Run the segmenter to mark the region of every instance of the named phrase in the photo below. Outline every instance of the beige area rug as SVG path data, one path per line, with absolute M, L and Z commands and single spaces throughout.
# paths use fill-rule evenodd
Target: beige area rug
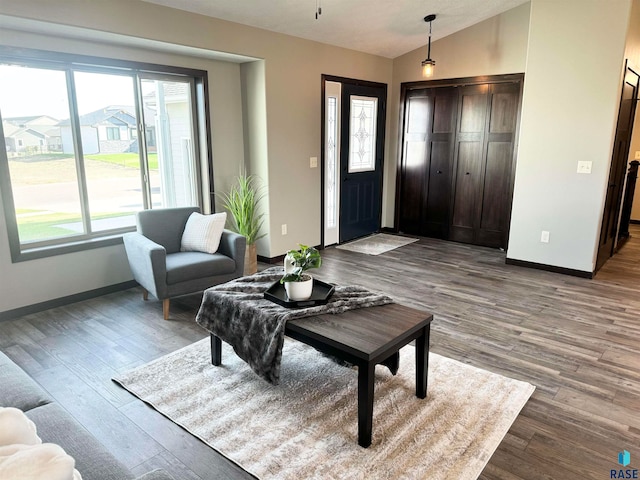
M 371 255 L 378 255 L 418 241 L 418 239 L 395 235 L 383 234 L 376 234 L 371 236 L 341 245 L 340 245 L 335 248 Z
M 410 345 L 401 349 L 400 370 L 395 377 L 385 367 L 377 366 L 376 375 L 372 445 L 367 450 L 357 445 L 357 369 L 340 366 L 304 344 L 287 338 L 284 346 L 280 386 L 273 386 L 256 376 L 223 341 L 222 367 L 211 366 L 209 339 L 203 340 L 117 377 L 115 381 L 252 474 L 263 479 L 454 479 L 461 480 L 477 478 L 534 390 L 532 385 L 473 367 L 435 354 L 430 353 L 427 400 L 415 397 L 415 348 Z

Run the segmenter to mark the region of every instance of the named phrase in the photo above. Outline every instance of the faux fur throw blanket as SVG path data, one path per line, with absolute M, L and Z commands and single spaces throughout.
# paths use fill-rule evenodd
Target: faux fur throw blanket
M 283 267 L 274 267 L 253 275 L 244 277 L 207 289 L 204 293 L 202 303 L 195 320 L 198 324 L 232 346 L 238 356 L 244 360 L 258 375 L 275 385 L 279 383 L 280 367 L 286 322 L 293 319 L 324 314 L 337 314 L 353 309 L 388 304 L 394 301 L 389 297 L 371 292 L 359 286 L 336 286 L 333 294 L 326 305 L 295 309 L 286 308 L 264 298 L 264 293 L 274 282 L 279 281 L 283 274 Z

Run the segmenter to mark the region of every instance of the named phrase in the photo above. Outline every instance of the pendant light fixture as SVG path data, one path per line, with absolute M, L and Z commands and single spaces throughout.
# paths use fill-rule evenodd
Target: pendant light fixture
M 436 14 L 431 14 L 424 17 L 424 21 L 429 23 L 428 53 L 426 59 L 421 62 L 422 68 L 422 73 L 423 77 L 428 78 L 433 75 L 436 62 L 431 58 L 431 22 L 436 19 Z

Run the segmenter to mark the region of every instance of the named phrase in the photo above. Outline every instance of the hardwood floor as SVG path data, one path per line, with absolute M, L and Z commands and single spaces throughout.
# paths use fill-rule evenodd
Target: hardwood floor
M 617 453 L 624 449 L 631 451 L 632 468 L 637 468 L 640 451 L 640 226 L 632 225 L 632 237 L 592 280 L 506 265 L 504 252 L 427 238 L 377 257 L 330 248 L 323 251 L 323 267 L 315 273 L 321 280 L 345 284 L 357 284 L 392 295 L 398 302 L 433 312 L 431 351 L 534 384 L 537 388 L 486 467 L 481 479 L 610 479 L 610 470 L 618 468 Z M 157 466 L 168 469 L 177 479 L 243 479 L 252 477 L 109 380 L 115 372 L 124 371 L 206 337 L 193 320 L 200 298 L 197 294 L 172 301 L 171 321 L 163 321 L 161 301 L 143 302 L 140 290 L 133 289 L 0 323 L 0 349 L 20 365 L 137 475 Z

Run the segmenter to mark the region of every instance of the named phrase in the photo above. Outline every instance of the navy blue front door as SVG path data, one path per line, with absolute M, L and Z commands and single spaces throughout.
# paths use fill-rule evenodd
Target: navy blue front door
M 366 86 L 344 83 L 342 87 L 342 100 L 340 174 L 341 187 L 340 196 L 340 244 L 379 231 L 381 222 L 382 188 L 382 175 L 384 148 L 386 97 L 386 85 L 376 86 Z

